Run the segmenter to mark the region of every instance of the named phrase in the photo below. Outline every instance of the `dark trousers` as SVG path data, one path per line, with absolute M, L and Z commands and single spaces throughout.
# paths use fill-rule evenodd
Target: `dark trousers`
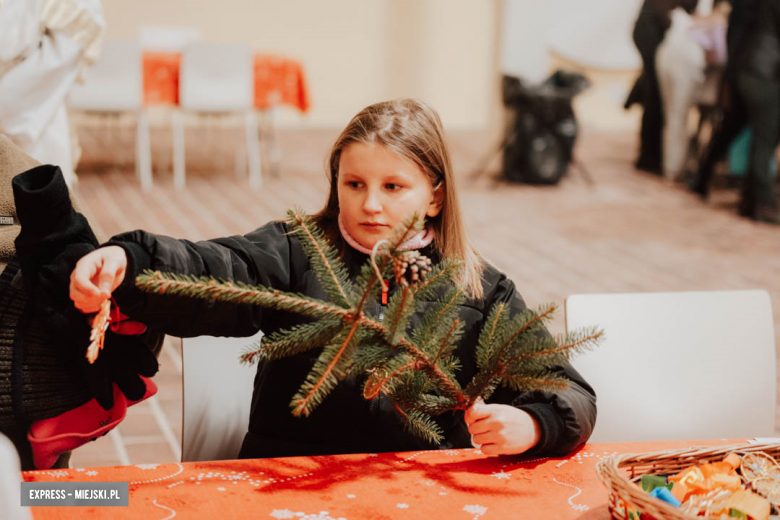
M 714 127 L 712 136 L 701 157 L 697 172 L 691 187 L 693 191 L 704 196 L 708 194 L 714 170 L 715 164 L 724 158 L 733 140 L 743 131 L 748 121 L 747 113 L 734 76 L 729 75 L 724 77 L 720 98 L 725 101 L 726 106 Z
M 752 130 L 752 137 L 747 175 L 743 186 L 740 210 L 751 217 L 757 212 L 777 209 L 777 200 L 774 187 L 775 181 L 770 163 L 780 139 L 780 82 L 760 78 L 746 74 L 740 74 L 737 79 L 740 94 L 745 104 L 749 125 Z
M 641 11 L 633 31 L 633 39 L 643 61 L 643 69 L 640 94 L 644 112 L 642 117 L 640 135 L 640 152 L 636 167 L 647 170 L 656 170 L 660 173 L 662 162 L 662 135 L 664 123 L 662 102 L 655 64 L 655 57 L 657 49 L 664 37 L 665 29 L 659 26 L 650 6 L 644 5 Z

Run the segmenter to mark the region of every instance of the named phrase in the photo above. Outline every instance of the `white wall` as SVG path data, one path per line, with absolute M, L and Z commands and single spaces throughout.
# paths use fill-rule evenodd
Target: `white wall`
M 587 68 L 613 71 L 618 70 L 633 70 L 641 66 L 641 62 L 632 42 L 631 35 L 641 0 L 547 0 L 504 0 L 500 67 L 502 71 L 537 81 L 544 78 L 550 71 L 550 50 L 568 60 Z
M 437 107 L 447 128 L 486 128 L 491 120 L 491 104 L 497 95 L 495 87 L 496 32 L 500 0 L 220 0 L 102 0 L 108 24 L 107 38 L 119 39 L 134 38 L 142 24 L 199 26 L 205 41 L 247 41 L 258 51 L 288 55 L 302 61 L 310 86 L 312 109 L 308 116 L 300 117 L 292 111 L 284 111 L 280 124 L 322 127 L 343 127 L 355 113 L 368 104 L 394 97 L 406 96 L 421 97 Z

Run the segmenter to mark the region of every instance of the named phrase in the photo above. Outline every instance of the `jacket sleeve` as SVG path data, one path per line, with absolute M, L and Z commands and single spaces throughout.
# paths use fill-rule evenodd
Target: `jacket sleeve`
M 275 312 L 246 304 L 234 304 L 176 296 L 143 293 L 134 284 L 136 276 L 147 269 L 186 275 L 207 276 L 288 291 L 296 285 L 293 256 L 299 259 L 301 255 L 291 255 L 292 244 L 285 223 L 272 222 L 249 234 L 196 242 L 175 239 L 138 230 L 116 236 L 104 245 L 121 246 L 127 254 L 128 264 L 124 280 L 114 293 L 114 298 L 123 313 L 150 326 L 179 337 L 192 337 L 202 335 L 247 337 L 262 329 L 264 314 Z
M 589 439 L 595 424 L 596 414 L 596 396 L 594 390 L 570 364 L 566 363 L 556 367 L 551 371 L 569 381 L 569 387 L 559 392 L 535 391 L 518 394 L 506 387 L 499 387 L 488 402 L 509 403 L 529 413 L 538 423 L 541 431 L 540 442 L 524 455 L 543 456 L 564 456 Z M 495 303 L 502 302 L 509 304 L 513 316 L 527 308 L 526 304 L 516 289 L 514 283 L 502 274 L 492 295 L 488 309 Z M 541 333 L 549 335 L 549 331 L 545 330 Z

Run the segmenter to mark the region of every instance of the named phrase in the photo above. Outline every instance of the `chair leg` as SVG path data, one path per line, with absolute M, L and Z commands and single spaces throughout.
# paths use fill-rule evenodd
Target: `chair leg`
M 279 148 L 276 130 L 276 122 L 278 111 L 279 110 L 277 105 L 272 105 L 267 112 L 268 117 L 267 126 L 267 138 L 268 158 L 270 165 L 272 175 L 277 176 L 279 175 L 282 157 L 281 149 Z
M 246 141 L 250 182 L 250 187 L 254 190 L 259 190 L 262 186 L 262 170 L 258 134 L 258 123 L 256 114 L 253 110 L 249 110 L 245 115 Z
M 184 115 L 180 110 L 175 110 L 172 115 L 173 161 L 173 176 L 175 190 L 184 190 L 186 182 L 185 159 L 185 138 Z
M 141 110 L 138 114 L 137 119 L 136 154 L 136 170 L 143 191 L 149 191 L 153 188 L 152 173 L 150 135 L 149 123 L 147 115 L 145 111 Z
M 237 180 L 243 179 L 247 172 L 247 166 L 248 162 L 246 146 L 243 142 L 239 141 L 236 147 L 235 152 L 234 172 Z

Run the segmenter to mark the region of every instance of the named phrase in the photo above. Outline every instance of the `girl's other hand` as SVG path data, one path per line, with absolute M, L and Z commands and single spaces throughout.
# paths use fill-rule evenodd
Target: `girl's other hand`
M 513 406 L 502 404 L 486 404 L 480 399 L 465 412 L 464 419 L 472 436 L 472 443 L 486 455 L 508 455 L 524 453 L 536 445 L 540 439 L 540 429 L 535 419 L 526 412 Z
M 116 246 L 110 246 L 98 249 L 86 255 L 79 260 L 71 275 L 70 288 L 70 297 L 77 309 L 84 313 L 93 313 L 98 311 L 101 305 L 123 281 L 127 266 L 127 257 L 123 248 Z

